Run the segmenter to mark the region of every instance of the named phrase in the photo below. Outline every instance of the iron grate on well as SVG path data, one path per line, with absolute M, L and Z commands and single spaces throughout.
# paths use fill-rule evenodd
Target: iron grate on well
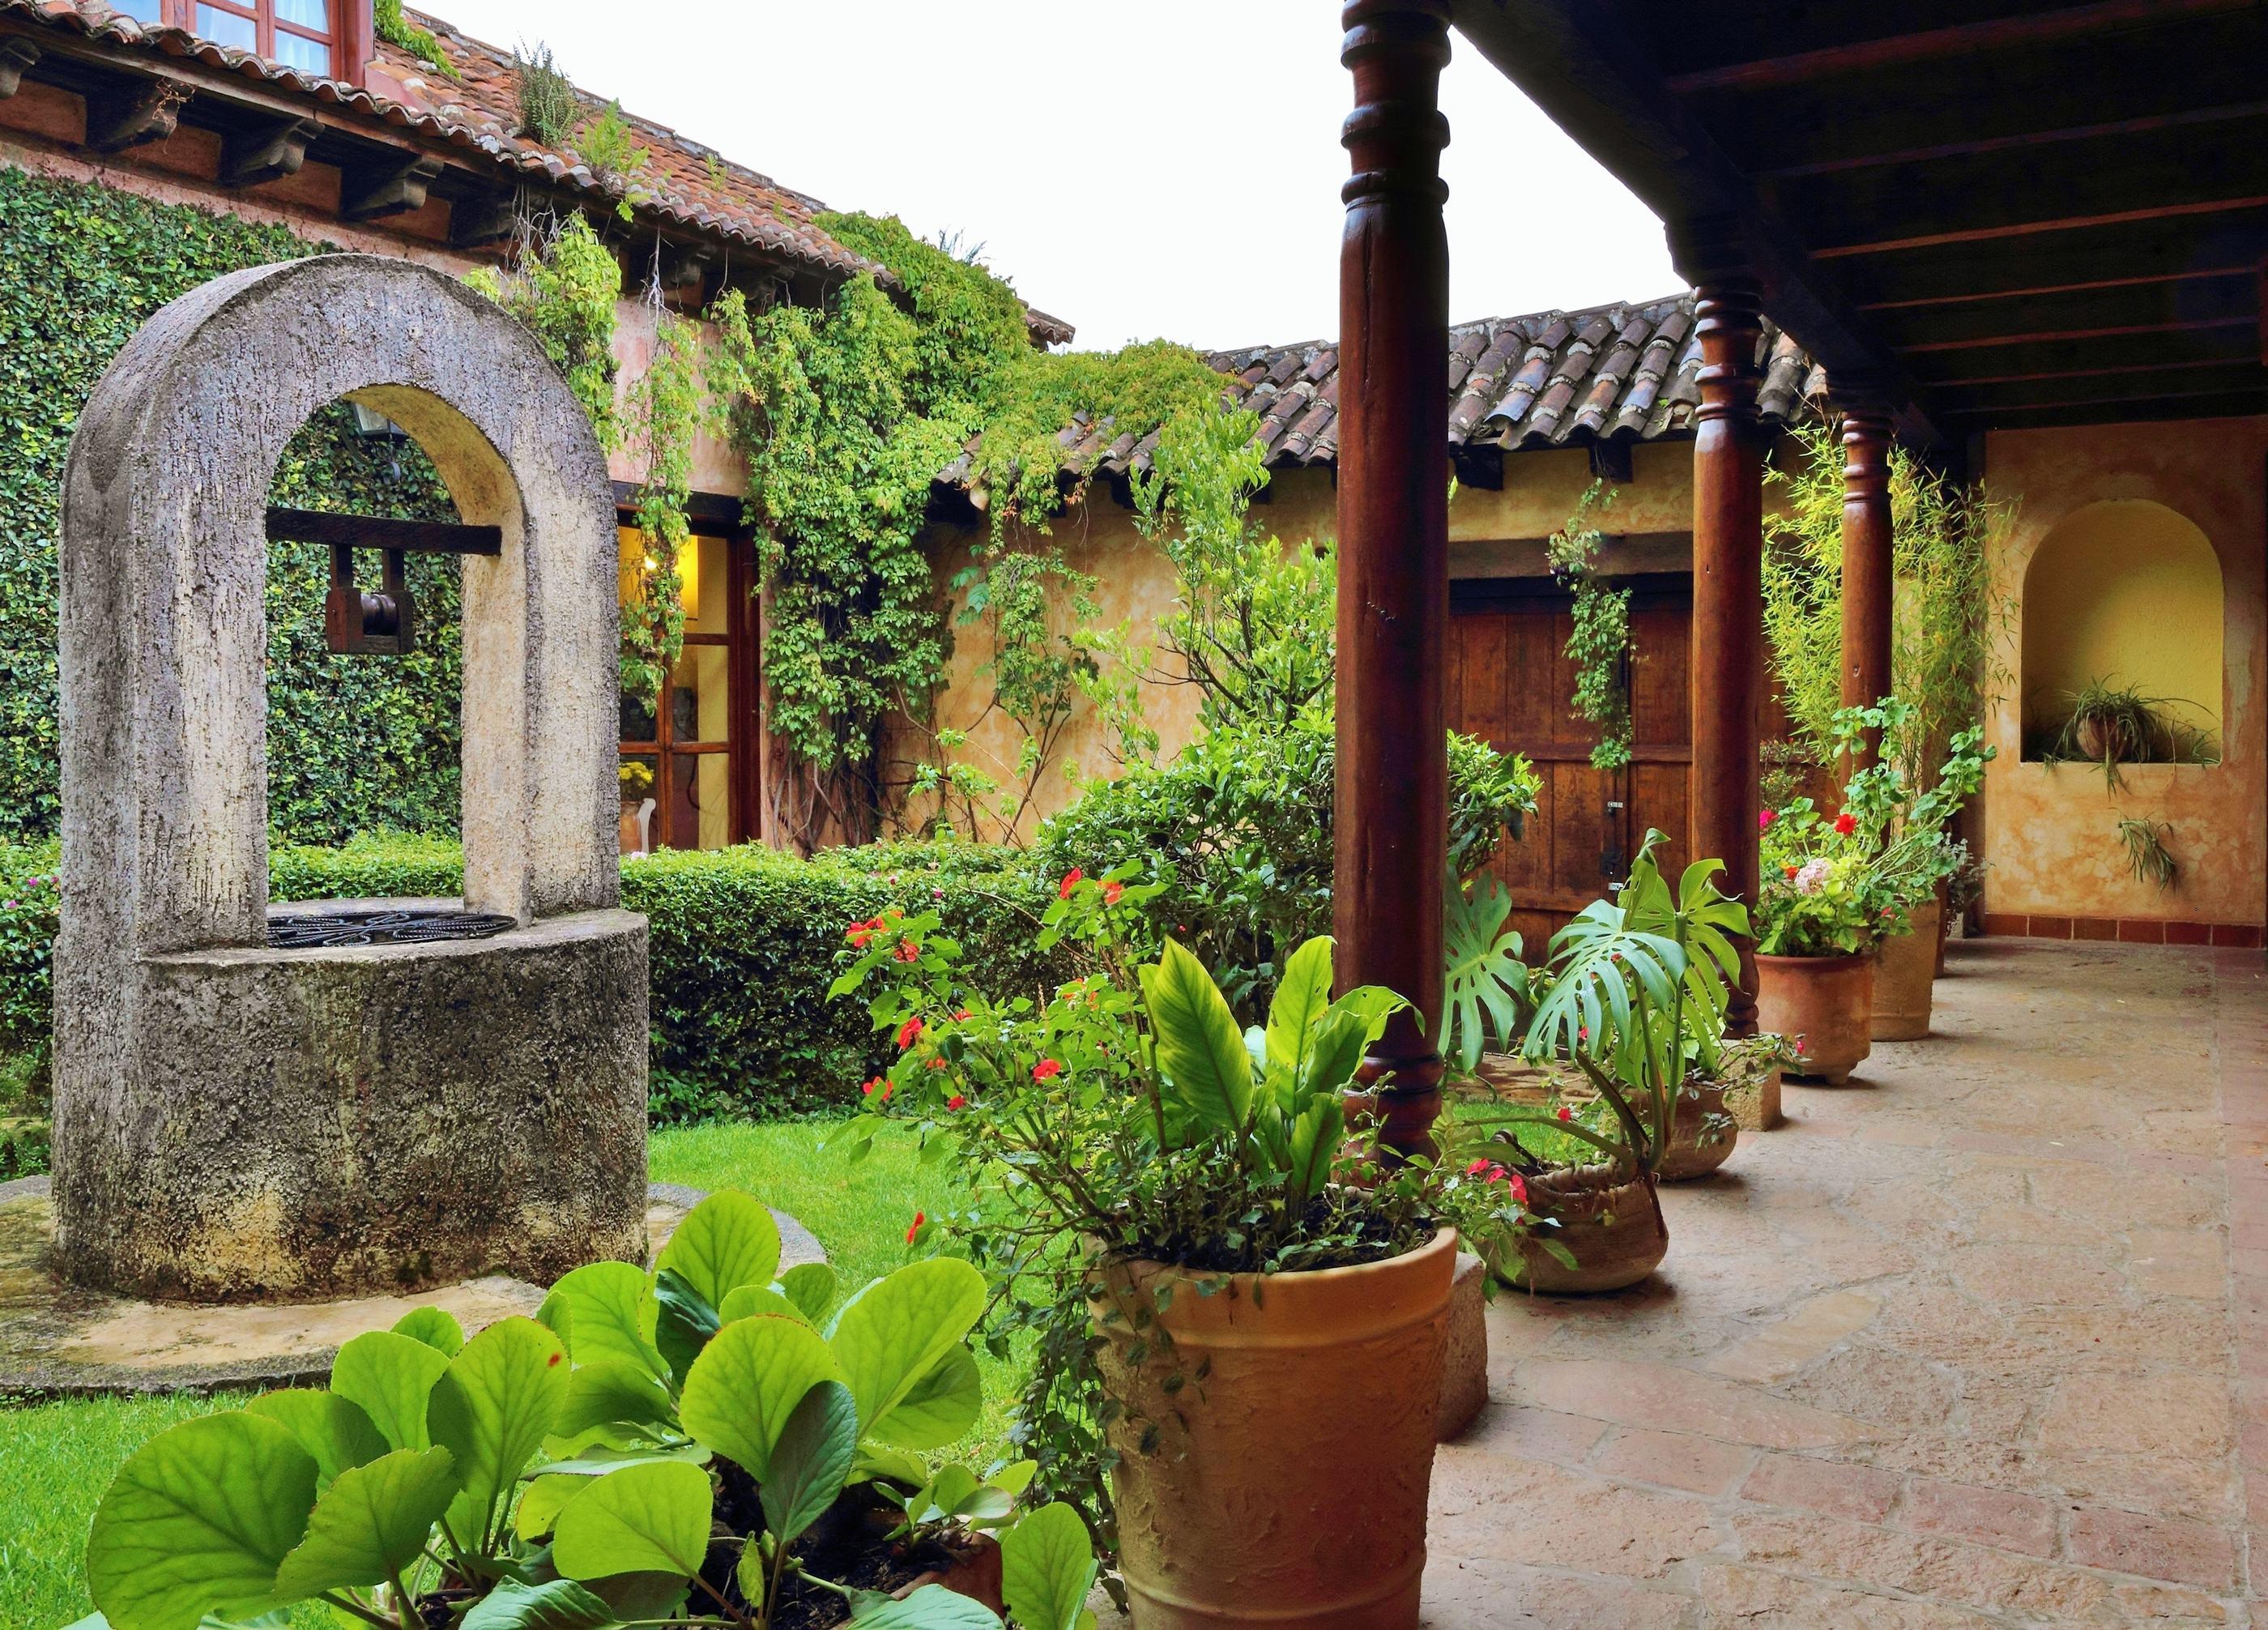
M 517 926 L 511 916 L 448 910 L 397 910 L 291 913 L 270 916 L 267 925 L 267 943 L 270 949 L 326 948 L 423 943 L 492 937 Z

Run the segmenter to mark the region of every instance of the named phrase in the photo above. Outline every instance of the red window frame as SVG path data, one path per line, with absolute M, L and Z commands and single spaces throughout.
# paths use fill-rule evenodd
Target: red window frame
M 328 0 L 330 26 L 326 32 L 278 18 L 274 0 L 161 0 L 166 24 L 197 34 L 197 13 L 200 4 L 242 18 L 254 25 L 256 55 L 267 60 L 276 61 L 276 42 L 279 33 L 322 45 L 329 53 L 331 78 L 358 82 L 369 53 L 371 0 Z

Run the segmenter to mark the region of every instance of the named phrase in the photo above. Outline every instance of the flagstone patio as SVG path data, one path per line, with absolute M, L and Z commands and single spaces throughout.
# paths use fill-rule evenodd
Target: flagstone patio
M 1673 1252 L 1653 1282 L 1599 1302 L 1502 1297 L 1490 1310 L 1491 1402 L 1436 1464 L 1425 1623 L 1434 1630 L 1520 1626 L 1863 1626 L 1890 1630 L 2014 1625 L 2242 1625 L 2268 1582 L 2268 970 L 2257 952 L 1994 940 L 1954 945 L 1931 1040 L 1878 1046 L 1846 1089 L 1788 1088 L 1785 1128 L 1743 1142 L 1713 1181 L 1663 1191 Z

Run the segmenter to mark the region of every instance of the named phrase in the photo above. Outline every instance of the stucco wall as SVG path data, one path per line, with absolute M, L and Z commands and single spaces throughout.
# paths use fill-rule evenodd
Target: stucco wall
M 1541 562 L 1534 544 L 1563 525 L 1593 478 L 1587 454 L 1579 450 L 1507 454 L 1501 490 L 1460 485 L 1450 511 L 1452 576 L 1482 576 L 1535 569 Z M 1128 620 L 1136 640 L 1155 645 L 1160 621 L 1175 604 L 1174 575 L 1163 552 L 1137 532 L 1133 516 L 1098 487 L 1053 525 L 1071 564 L 1097 579 L 1098 625 L 1108 628 Z M 957 756 L 1005 783 L 1012 783 L 1021 733 L 989 707 L 992 689 L 979 672 L 992 653 L 982 628 L 958 629 L 937 723 L 969 733 L 968 745 Z M 1684 534 L 1690 527 L 1691 449 L 1683 440 L 1636 447 L 1632 479 L 1624 483 L 1602 525 L 1615 534 Z M 1110 775 L 1116 767 L 1099 720 L 1082 699 L 1017 829 L 1027 837 L 1042 819 L 1074 800 L 1079 778 Z M 1336 535 L 1336 489 L 1329 469 L 1278 471 L 1250 520 L 1288 542 Z M 1194 734 L 1197 697 L 1193 687 L 1162 678 L 1145 690 L 1145 718 L 1160 737 L 1160 762 L 1168 762 Z M 971 544 L 983 541 L 986 522 L 933 527 L 940 582 L 967 565 Z M 901 729 L 893 739 L 894 756 L 908 762 L 920 744 L 916 733 Z M 917 825 L 932 810 L 917 804 L 908 812 L 908 825 Z
M 2219 717 L 2224 756 L 2220 765 L 2133 765 L 2123 770 L 2124 789 L 2108 790 L 2099 771 L 2022 761 L 2021 698 L 2031 678 L 2021 671 L 2022 653 L 2051 651 L 2071 631 L 2026 629 L 2026 616 L 2072 616 L 2068 582 L 2061 579 L 2033 605 L 2018 604 L 2007 653 L 2019 675 L 1988 718 L 1988 738 L 2000 751 L 1988 772 L 1984 815 L 1987 909 L 1996 913 L 2260 924 L 2268 885 L 2268 714 L 2262 703 L 2268 663 L 2264 461 L 2268 460 L 2268 417 L 1996 432 L 1987 438 L 1984 479 L 1994 496 L 2018 501 L 2017 522 L 1992 565 L 2003 587 L 2020 592 L 2040 545 L 2068 520 L 2082 540 L 2118 514 L 2087 506 L 2136 499 L 2164 506 L 2201 530 L 2219 561 L 2222 590 L 2220 682 L 2213 695 L 2196 697 Z M 2151 603 L 2139 607 L 2150 626 L 2079 635 L 2083 660 L 2156 662 L 2171 638 L 2208 646 L 2214 630 L 2162 627 L 2206 599 L 2194 591 L 2179 605 Z M 2131 875 L 2115 824 L 2122 817 L 2170 823 L 2183 876 L 2170 893 Z

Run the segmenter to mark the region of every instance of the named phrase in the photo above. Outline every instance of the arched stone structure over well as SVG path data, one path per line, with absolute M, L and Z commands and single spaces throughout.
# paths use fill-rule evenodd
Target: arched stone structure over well
M 375 256 L 335 255 L 253 269 L 207 284 L 159 311 L 116 358 L 83 412 L 66 478 L 62 564 L 63 917 L 55 958 L 55 1195 L 58 1255 L 73 1278 L 137 1294 L 213 1299 L 323 1296 L 431 1283 L 500 1268 L 540 1280 L 594 1258 L 643 1253 L 646 997 L 644 922 L 618 910 L 615 772 L 616 622 L 612 496 L 603 457 L 584 411 L 529 334 L 497 307 L 434 269 Z M 424 446 L 467 522 L 501 529 L 500 554 L 464 559 L 464 830 L 468 908 L 516 919 L 491 939 L 281 951 L 268 948 L 264 579 L 266 492 L 287 439 L 315 410 L 344 395 L 385 413 Z

